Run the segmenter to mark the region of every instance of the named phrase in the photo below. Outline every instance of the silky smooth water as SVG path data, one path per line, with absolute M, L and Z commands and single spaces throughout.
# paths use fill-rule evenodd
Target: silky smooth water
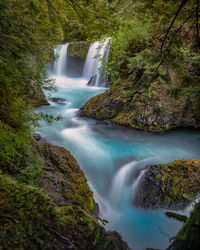
M 63 98 L 67 101 L 62 104 L 52 103 L 48 106 L 39 108 L 46 114 L 63 115 L 63 120 L 54 123 L 53 125 L 49 126 L 42 122 L 39 131 L 44 139 L 56 145 L 62 146 L 69 150 L 76 159 L 87 177 L 90 186 L 94 194 L 94 198 L 98 202 L 100 210 L 100 217 L 108 220 L 109 222 L 106 228 L 110 230 L 115 230 L 119 232 L 132 249 L 140 250 L 148 247 L 164 249 L 169 245 L 169 239 L 166 235 L 173 237 L 181 227 L 182 223 L 169 219 L 165 215 L 165 210 L 155 210 L 149 211 L 133 207 L 132 202 L 140 179 L 144 173 L 144 169 L 146 165 L 157 163 L 167 163 L 176 159 L 189 158 L 200 158 L 200 134 L 198 131 L 186 130 L 179 130 L 160 135 L 124 128 L 114 128 L 100 124 L 94 120 L 85 118 L 81 118 L 77 116 L 78 111 L 84 104 L 90 98 L 105 91 L 105 88 L 101 88 L 86 86 L 87 81 L 82 78 L 74 78 L 56 77 L 57 92 L 52 94 L 52 97 L 58 97 Z M 187 214 L 192 210 L 189 207 L 180 213 Z
M 105 84 L 106 79 L 104 75 L 101 72 L 103 64 L 103 58 L 104 60 L 104 64 L 108 58 L 109 49 L 110 45 L 109 47 L 110 38 L 106 38 L 105 40 L 101 41 L 97 41 L 90 45 L 90 46 L 85 62 L 83 70 L 83 77 L 89 81 L 92 78 L 90 77 L 95 77 L 95 79 L 92 85 L 97 86 L 104 86 Z

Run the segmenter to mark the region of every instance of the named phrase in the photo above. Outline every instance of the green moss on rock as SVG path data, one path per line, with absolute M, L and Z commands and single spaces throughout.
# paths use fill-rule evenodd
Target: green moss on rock
M 177 160 L 168 164 L 162 165 L 156 165 L 150 166 L 144 175 L 140 182 L 136 198 L 135 199 L 134 204 L 146 208 L 163 208 L 180 209 L 186 206 L 199 194 L 200 190 L 200 160 L 182 159 L 184 160 Z
M 43 168 L 41 168 L 41 178 L 35 180 L 37 187 L 21 183 L 13 177 L 0 173 L 0 249 L 67 249 L 71 247 L 70 249 L 91 250 L 101 249 L 120 250 L 124 250 L 129 249 L 127 244 L 122 240 L 120 235 L 116 232 L 107 232 L 100 224 L 97 219 L 93 218 L 91 213 L 94 208 L 93 196 L 87 184 L 87 181 L 76 161 L 67 150 L 47 143 L 33 142 L 32 147 L 36 156 L 40 156 L 43 161 Z
M 188 97 L 186 88 L 180 86 L 180 80 L 178 80 L 172 84 L 167 83 L 162 81 L 143 86 L 133 82 L 129 82 L 121 80 L 121 84 L 114 85 L 104 93 L 90 99 L 83 107 L 83 114 L 86 116 L 101 119 L 108 119 L 115 123 L 128 126 L 134 128 L 155 132 L 160 132 L 179 127 L 200 127 L 200 102 L 197 98 L 192 101 L 192 97 Z M 175 88 L 179 88 L 179 96 L 174 96 L 169 93 Z
M 4 249 L 53 249 L 54 246 L 58 246 L 61 245 L 57 242 L 53 243 L 51 240 L 52 235 L 50 231 L 47 230 L 47 227 L 55 225 L 55 211 L 52 203 L 47 196 L 41 191 L 31 186 L 22 185 L 18 183 L 10 177 L 4 175 L 0 175 L 0 236 L 0 246 Z
M 184 250 L 182 249 L 188 250 L 193 249 L 191 250 L 196 250 L 200 249 L 200 239 L 199 235 L 200 229 L 200 203 L 198 203 L 195 207 L 194 211 L 192 212 L 190 216 L 185 223 L 175 238 L 173 242 L 168 249 L 169 250 Z
M 77 162 L 70 153 L 66 149 L 46 143 L 36 142 L 36 149 L 43 161 L 44 168 L 43 169 L 43 174 L 40 180 L 40 184 L 43 188 L 45 192 L 49 195 L 58 206 L 68 205 L 71 204 L 82 207 L 84 209 L 91 211 L 94 209 L 93 195 L 88 186 L 86 177 L 83 172 L 80 168 Z

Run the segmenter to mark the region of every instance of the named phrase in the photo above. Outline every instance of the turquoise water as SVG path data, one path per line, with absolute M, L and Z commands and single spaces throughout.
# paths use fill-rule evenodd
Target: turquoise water
M 179 130 L 170 132 L 163 135 L 157 135 L 140 131 L 121 128 L 113 128 L 100 124 L 96 124 L 96 121 L 88 118 L 81 118 L 77 116 L 78 111 L 88 99 L 105 91 L 105 88 L 99 88 L 86 86 L 86 81 L 81 78 L 75 78 L 60 77 L 56 78 L 57 91 L 50 96 L 63 98 L 67 101 L 62 104 L 53 103 L 49 106 L 38 108 L 47 114 L 62 115 L 64 119 L 49 126 L 42 122 L 39 131 L 42 135 L 43 139 L 57 145 L 64 147 L 69 150 L 76 159 L 86 176 L 95 198 L 99 205 L 101 217 L 110 221 L 106 227 L 109 230 L 115 230 L 119 232 L 132 249 L 140 250 L 148 247 L 164 249 L 169 245 L 169 239 L 166 235 L 173 237 L 178 231 L 182 224 L 173 220 L 166 218 L 164 210 L 147 211 L 142 209 L 135 208 L 132 204 L 139 180 L 143 176 L 145 165 L 156 163 L 167 163 L 176 159 L 189 158 L 200 158 L 200 134 L 198 131 L 186 130 Z M 180 213 L 187 214 L 192 210 L 189 207 Z

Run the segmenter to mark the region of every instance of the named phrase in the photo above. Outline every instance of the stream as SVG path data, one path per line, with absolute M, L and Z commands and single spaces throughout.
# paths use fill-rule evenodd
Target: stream
M 67 57 L 67 46 L 63 45 L 60 49 L 64 56 L 60 56 L 59 60 L 54 63 L 56 70 L 48 73 L 55 79 L 57 92 L 51 94 L 51 97 L 58 98 L 62 98 L 66 101 L 59 103 L 49 101 L 50 105 L 41 107 L 38 110 L 48 114 L 59 115 L 63 116 L 63 120 L 53 123 L 53 125 L 48 125 L 41 121 L 41 127 L 38 132 L 41 134 L 43 140 L 65 148 L 70 151 L 77 161 L 87 177 L 88 183 L 94 194 L 94 199 L 99 205 L 100 217 L 109 221 L 105 228 L 109 230 L 115 230 L 119 232 L 132 249 L 141 250 L 147 247 L 165 249 L 169 244 L 169 236 L 174 237 L 182 225 L 182 223 L 169 219 L 165 215 L 165 210 L 146 210 L 137 208 L 132 205 L 139 181 L 145 171 L 145 167 L 150 164 L 167 163 L 177 159 L 186 159 L 193 158 L 200 159 L 200 135 L 198 131 L 186 129 L 181 129 L 162 134 L 156 134 L 120 127 L 114 127 L 106 125 L 93 119 L 79 117 L 78 112 L 87 100 L 98 94 L 102 93 L 107 89 L 95 83 L 94 86 L 87 86 L 88 79 L 81 76 L 69 76 L 66 71 Z M 189 215 L 193 207 L 189 207 L 179 213 Z

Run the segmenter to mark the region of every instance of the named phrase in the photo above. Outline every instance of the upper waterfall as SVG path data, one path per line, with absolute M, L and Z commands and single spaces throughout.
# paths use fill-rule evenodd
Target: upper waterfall
M 67 54 L 69 43 L 65 44 L 63 44 L 59 45 L 56 49 L 55 47 L 55 55 L 58 56 L 58 59 L 54 61 L 54 74 L 57 76 L 61 76 L 66 75 L 67 61 Z
M 83 72 L 83 77 L 90 81 L 90 85 L 99 86 L 100 86 L 104 85 L 106 80 L 104 74 L 102 73 L 101 72 L 103 61 L 103 59 L 107 60 L 108 55 L 109 51 L 109 44 L 110 38 L 106 38 L 105 40 L 101 41 L 97 41 L 90 45 L 90 46 L 85 62 Z

